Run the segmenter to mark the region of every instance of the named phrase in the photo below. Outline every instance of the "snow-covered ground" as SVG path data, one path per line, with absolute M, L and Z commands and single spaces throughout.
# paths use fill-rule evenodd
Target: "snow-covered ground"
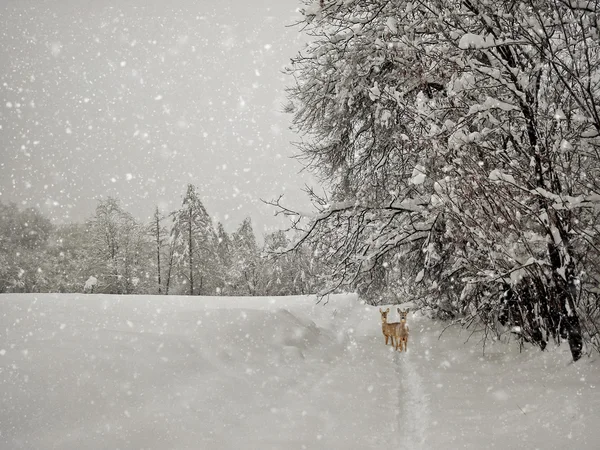
M 517 345 L 495 344 L 482 353 L 477 337 L 452 327 L 439 336 L 445 325 L 412 313 L 408 316 L 411 332 L 407 353 L 396 353 L 384 345 L 378 309 L 360 304 L 354 295 L 332 297 L 328 303 L 316 305 L 313 297 L 255 298 L 229 298 L 27 294 L 0 296 L 0 449 L 318 449 L 464 449 L 600 449 L 600 366 L 596 356 L 571 364 L 566 346 L 543 353 L 533 349 L 519 353 Z

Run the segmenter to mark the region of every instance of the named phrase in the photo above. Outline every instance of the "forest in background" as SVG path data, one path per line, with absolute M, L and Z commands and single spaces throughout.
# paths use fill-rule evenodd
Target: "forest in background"
M 181 208 L 163 216 L 157 207 L 150 223 L 142 223 L 124 210 L 117 198 L 99 199 L 94 215 L 82 224 L 54 225 L 35 208 L 20 209 L 14 204 L 0 204 L 0 293 L 54 292 L 58 293 L 81 292 L 120 294 L 261 295 L 288 295 L 313 293 L 319 288 L 316 276 L 317 264 L 309 251 L 297 252 L 274 258 L 269 256 L 286 249 L 291 243 L 283 230 L 264 235 L 264 245 L 258 246 L 250 218 L 245 220 L 233 233 L 227 233 L 221 223 L 214 224 L 202 203 L 194 186 L 188 185 Z

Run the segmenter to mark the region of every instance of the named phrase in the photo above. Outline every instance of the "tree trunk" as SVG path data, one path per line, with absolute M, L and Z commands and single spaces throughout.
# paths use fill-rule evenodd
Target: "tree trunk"
M 171 243 L 170 250 L 169 259 L 167 275 L 165 289 L 165 295 L 168 295 L 169 293 L 170 282 L 173 265 L 173 261 L 174 255 L 173 245 Z
M 548 249 L 552 270 L 552 279 L 556 292 L 556 296 L 561 319 L 560 328 L 561 333 L 567 338 L 574 362 L 581 358 L 583 345 L 581 326 L 578 316 L 576 308 L 575 267 L 572 255 L 572 247 L 560 217 L 555 211 L 550 215 L 550 210 L 546 209 L 551 224 L 555 226 L 560 236 L 563 255 L 561 255 L 561 249 L 558 244 L 552 241 L 548 242 Z
M 547 247 L 552 269 L 552 276 L 560 319 L 560 327 L 566 334 L 573 360 L 576 361 L 581 358 L 583 344 L 582 339 L 581 326 L 575 306 L 574 283 L 574 263 L 568 234 L 561 218 L 555 210 L 551 208 L 547 199 L 540 199 L 540 205 L 546 213 L 549 222 L 546 226 L 546 230 L 549 240 Z M 545 148 L 538 146 L 537 125 L 533 111 L 531 107 L 531 99 L 528 104 L 522 103 L 521 109 L 526 119 L 528 136 L 533 153 L 535 164 L 535 184 L 540 188 L 560 191 L 560 186 L 556 185 L 557 179 L 552 168 L 551 161 Z M 553 234 L 551 230 L 552 226 L 556 227 L 562 241 L 561 243 L 555 243 Z M 543 168 L 543 162 L 547 162 L 550 169 L 545 172 Z M 558 245 L 562 245 L 564 254 L 562 256 Z M 564 277 L 560 274 L 559 270 L 564 270 Z M 545 179 L 549 181 L 550 186 L 546 186 Z M 565 262 L 566 256 L 570 257 L 569 261 Z
M 192 212 L 190 208 L 190 213 L 188 225 L 188 236 L 189 242 L 188 240 L 189 263 L 189 283 L 190 281 L 189 295 L 193 295 L 193 288 L 194 290 L 193 281 L 193 256 L 192 252 L 193 248 L 192 239 Z
M 554 266 L 553 260 L 553 275 L 557 298 L 561 315 L 561 325 L 560 330 L 567 341 L 569 345 L 573 361 L 579 360 L 582 356 L 583 340 L 580 321 L 576 309 L 574 265 L 572 262 L 568 264 L 565 270 L 565 278 L 562 277 Z
M 160 252 L 161 248 L 160 241 L 160 224 L 158 207 L 157 207 L 155 216 L 156 220 L 156 233 L 157 255 L 157 265 L 158 287 L 158 294 L 160 295 L 162 290 L 161 281 Z

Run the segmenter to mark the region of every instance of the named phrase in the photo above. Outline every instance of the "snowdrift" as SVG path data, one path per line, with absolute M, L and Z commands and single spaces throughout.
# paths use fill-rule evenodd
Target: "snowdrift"
M 394 352 L 383 344 L 378 308 L 362 305 L 354 295 L 332 296 L 327 303 L 316 304 L 315 297 L 250 298 L 23 294 L 0 295 L 0 448 L 5 449 L 240 449 L 367 449 L 393 445 L 402 449 L 561 448 L 599 448 L 600 377 L 596 358 L 588 358 L 571 365 L 567 348 L 542 353 L 533 349 L 520 352 L 516 345 L 496 343 L 482 352 L 478 336 L 452 327 L 439 336 L 445 325 L 412 313 L 408 316 L 411 330 L 407 353 Z

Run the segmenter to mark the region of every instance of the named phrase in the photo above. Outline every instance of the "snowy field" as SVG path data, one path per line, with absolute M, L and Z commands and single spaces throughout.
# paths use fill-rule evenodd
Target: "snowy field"
M 386 448 L 409 449 L 600 449 L 600 365 L 596 356 L 571 364 L 567 346 L 544 353 L 531 349 L 520 354 L 516 345 L 495 344 L 482 353 L 478 336 L 452 328 L 439 337 L 444 325 L 412 313 L 408 320 L 411 330 L 407 353 L 396 353 L 384 345 L 377 308 L 361 305 L 354 296 L 336 296 L 323 306 L 310 297 L 238 298 L 24 294 L 0 296 L 0 449 L 367 449 Z

